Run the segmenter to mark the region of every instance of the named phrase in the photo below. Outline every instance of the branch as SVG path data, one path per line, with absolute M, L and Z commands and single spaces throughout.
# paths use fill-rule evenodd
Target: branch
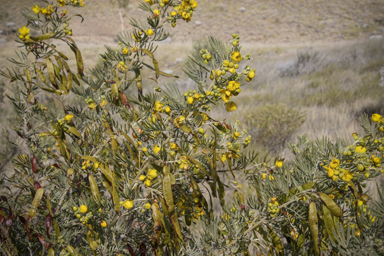
M 14 255 L 18 255 L 16 250 L 6 230 L 0 222 L 0 227 L 2 235 L 5 236 L 10 247 L 14 254 Z

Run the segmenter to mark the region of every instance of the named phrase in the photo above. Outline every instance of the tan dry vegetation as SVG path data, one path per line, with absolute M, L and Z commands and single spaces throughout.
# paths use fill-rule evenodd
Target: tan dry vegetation
M 239 33 L 246 42 L 256 42 L 273 43 L 292 42 L 297 43 L 321 41 L 326 42 L 358 38 L 373 34 L 383 33 L 384 17 L 384 6 L 381 0 L 314 0 L 310 1 L 300 0 L 290 0 L 286 1 L 276 0 L 245 0 L 241 1 L 229 0 L 212 1 L 208 0 L 198 0 L 199 5 L 190 24 L 186 25 L 185 22 L 179 22 L 176 28 L 171 30 L 172 41 L 183 42 L 189 42 L 199 37 L 205 37 L 213 34 L 223 39 L 229 39 L 232 33 Z M 86 8 L 73 10 L 69 8 L 70 13 L 81 13 L 86 20 L 80 25 L 80 19 L 75 18 L 72 26 L 75 37 L 87 42 L 104 41 L 112 41 L 121 30 L 120 20 L 117 7 L 105 0 L 85 1 Z M 11 1 L 1 0 L 0 19 L 0 29 L 7 29 L 5 26 L 6 22 L 13 21 L 19 26 L 25 25 L 19 11 L 24 7 L 32 8 L 33 4 L 42 2 L 35 0 L 23 0 Z M 139 0 L 131 0 L 127 9 L 124 13 L 125 28 L 129 28 L 128 24 L 130 18 L 139 18 L 144 12 L 137 8 Z M 202 25 L 197 25 L 195 21 L 200 21 Z

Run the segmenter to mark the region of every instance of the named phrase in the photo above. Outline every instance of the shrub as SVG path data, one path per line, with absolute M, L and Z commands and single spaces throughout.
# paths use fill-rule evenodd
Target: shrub
M 157 86 L 154 93 L 143 93 L 143 84 L 157 81 L 160 75 L 170 76 L 160 70 L 156 57 L 156 41 L 164 40 L 168 35 L 164 28 L 167 22 L 174 26 L 181 20 L 190 21 L 197 4 L 194 0 L 166 1 L 147 0 L 139 6 L 149 14 L 146 24 L 132 19 L 133 32 L 119 34 L 120 50 L 116 51 L 109 48 L 102 54 L 103 62 L 85 73 L 81 52 L 72 38 L 69 23 L 73 16 L 61 9 L 66 5 L 81 7 L 85 2 L 59 0 L 51 5 L 35 6 L 22 12 L 30 27 L 21 27 L 18 42 L 25 50 L 12 62 L 19 66 L 0 73 L 12 82 L 21 81 L 20 93 L 8 96 L 16 111 L 19 123 L 13 128 L 29 149 L 14 159 L 15 171 L 1 179 L 0 224 L 3 254 L 12 255 L 158 255 L 253 255 L 257 254 L 320 255 L 320 250 L 326 254 L 350 255 L 354 252 L 360 255 L 372 253 L 382 254 L 384 206 L 371 200 L 363 191 L 365 181 L 380 174 L 382 161 L 384 120 L 379 114 L 373 114 L 371 123 L 366 117 L 360 121 L 368 135 L 356 136 L 356 143 L 349 146 L 324 140 L 313 142 L 305 141 L 292 149 L 297 156 L 291 164 L 280 159 L 260 160 L 254 152 L 244 154 L 242 148 L 246 147 L 250 139 L 240 132 L 238 124 L 228 124 L 208 115 L 211 104 L 223 103 L 227 111 L 237 111 L 237 105 L 233 100 L 241 91 L 240 86 L 255 77 L 254 70 L 248 66 L 241 70 L 237 65 L 251 57 L 240 53 L 239 36 L 235 34 L 227 45 L 214 38 L 209 39 L 212 51 L 204 49 L 192 56 L 184 71 L 197 84 L 196 89 L 181 93 L 175 86 Z M 76 71 L 66 63 L 68 59 L 54 43 L 57 39 L 65 42 L 73 52 L 77 63 Z M 255 193 L 245 199 L 235 178 L 245 174 Z M 46 94 L 59 103 L 58 107 L 47 108 L 39 101 Z M 66 105 L 72 94 L 84 100 L 82 106 Z M 125 95 L 131 84 L 136 84 L 138 95 Z M 218 212 L 213 211 L 214 198 L 218 198 L 222 209 Z M 198 221 L 205 228 L 196 235 L 193 228 Z M 143 68 L 153 71 L 150 79 L 141 76 Z M 234 188 L 234 201 L 228 201 L 226 194 Z M 30 36 L 30 29 L 37 30 L 38 37 Z
M 295 130 L 303 124 L 305 120 L 305 115 L 294 109 L 282 104 L 278 104 L 276 105 L 267 105 L 259 106 L 251 110 L 252 113 L 247 115 L 247 126 L 251 129 L 248 129 L 251 133 L 256 135 L 255 141 L 272 152 L 279 152 L 284 147 L 286 143 L 291 137 Z

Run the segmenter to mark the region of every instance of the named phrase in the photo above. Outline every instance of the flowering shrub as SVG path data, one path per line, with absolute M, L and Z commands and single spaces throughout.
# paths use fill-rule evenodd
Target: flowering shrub
M 154 93 L 143 93 L 143 84 L 156 81 L 161 76 L 172 76 L 161 71 L 156 55 L 155 42 L 167 39 L 168 35 L 164 28 L 168 22 L 174 27 L 181 20 L 190 21 L 198 3 L 193 0 L 165 1 L 147 0 L 139 6 L 149 14 L 146 24 L 132 19 L 133 32 L 119 34 L 119 50 L 106 49 L 102 57 L 104 62 L 85 73 L 81 52 L 74 41 L 69 24 L 75 16 L 62 9 L 67 5 L 83 7 L 85 2 L 76 0 L 58 1 L 35 6 L 22 12 L 29 25 L 21 29 L 17 43 L 25 49 L 18 60 L 12 60 L 18 67 L 0 73 L 12 82 L 20 81 L 19 95 L 9 95 L 20 121 L 14 130 L 29 149 L 14 160 L 15 172 L 2 179 L 0 222 L 3 254 L 12 255 L 159 255 L 250 255 L 273 254 L 302 255 L 339 254 L 343 255 L 375 253 L 384 254 L 382 245 L 384 206 L 370 199 L 363 189 L 365 181 L 380 174 L 382 162 L 384 119 L 376 113 L 372 118 L 373 124 L 366 117 L 361 122 L 367 134 L 362 138 L 355 134 L 356 144 L 347 147 L 341 142 L 332 143 L 325 139 L 314 142 L 303 141 L 292 148 L 297 158 L 291 163 L 285 163 L 283 159 L 259 159 L 256 153 L 245 154 L 243 150 L 250 142 L 250 137 L 238 127 L 240 123 L 228 124 L 209 115 L 210 105 L 219 103 L 228 111 L 238 111 L 234 98 L 242 91 L 241 87 L 255 77 L 255 70 L 243 63 L 252 57 L 241 53 L 239 34 L 234 34 L 227 45 L 214 38 L 209 38 L 210 50 L 204 49 L 190 59 L 185 68 L 186 74 L 196 82 L 197 89 L 181 92 L 174 86 L 157 86 Z M 76 60 L 76 71 L 67 63 L 68 59 L 55 44 L 57 40 L 65 42 L 73 52 Z M 237 177 L 245 176 L 256 192 L 245 199 Z M 61 106 L 51 109 L 44 106 L 43 96 L 48 95 Z M 64 104 L 72 93 L 85 102 L 78 106 Z M 125 95 L 132 83 L 137 86 L 138 97 Z M 153 75 L 148 79 L 141 76 L 143 68 L 151 70 Z M 195 223 L 203 223 L 204 229 L 197 235 Z M 214 198 L 218 198 L 221 210 L 215 211 Z M 31 28 L 41 34 L 35 38 L 30 35 Z

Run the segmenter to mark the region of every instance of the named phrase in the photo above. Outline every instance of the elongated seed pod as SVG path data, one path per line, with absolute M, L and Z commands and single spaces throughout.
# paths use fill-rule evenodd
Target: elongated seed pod
M 272 242 L 276 250 L 279 254 L 284 254 L 284 248 L 282 243 L 280 239 L 270 226 L 267 225 L 268 231 L 272 240 Z
M 334 233 L 333 234 L 334 222 L 330 211 L 323 203 L 322 207 L 323 211 L 323 219 L 325 224 L 326 230 L 330 238 L 335 242 L 336 242 L 336 239 Z
M 46 255 L 51 256 L 55 256 L 55 252 L 53 248 L 51 248 L 48 250 L 48 254 Z
M 92 194 L 95 201 L 98 202 L 100 201 L 100 196 L 99 191 L 95 178 L 91 175 L 89 175 L 89 181 Z
M 174 210 L 175 206 L 174 205 L 174 201 L 172 191 L 171 179 L 170 175 L 166 175 L 163 179 L 163 193 L 166 203 L 168 207 L 168 211 L 171 215 Z
M 36 175 L 37 171 L 37 159 L 35 155 L 34 154 L 32 159 L 31 160 L 31 164 L 32 170 Z
M 36 209 L 39 205 L 41 201 L 42 197 L 44 193 L 44 189 L 43 188 L 39 188 L 37 191 L 32 203 L 32 208 L 35 208 Z
M 30 72 L 27 68 L 25 71 L 25 74 L 28 82 L 31 82 L 32 80 Z
M 314 251 L 314 255 L 319 256 L 320 254 L 319 245 L 318 247 L 319 242 L 319 238 L 318 221 L 316 205 L 314 202 L 311 202 L 309 206 L 309 219 L 310 231 L 312 239 L 312 244 Z
M 320 197 L 332 214 L 333 215 L 338 217 L 342 217 L 343 216 L 343 212 L 339 206 L 326 194 L 322 193 L 320 193 Z
M 161 231 L 161 215 L 159 206 L 156 202 L 154 203 L 153 203 L 151 207 L 152 211 L 152 215 L 154 222 L 154 232 L 156 236 L 156 237 L 158 241 Z

